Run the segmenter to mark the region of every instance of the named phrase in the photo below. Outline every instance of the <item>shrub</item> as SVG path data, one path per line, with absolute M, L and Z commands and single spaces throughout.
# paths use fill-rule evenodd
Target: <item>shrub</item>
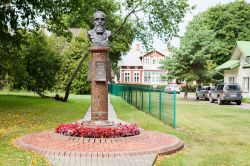
M 196 92 L 196 85 L 189 85 L 189 92 Z M 180 85 L 182 86 L 179 86 L 181 92 L 185 92 L 185 85 Z
M 248 98 L 243 98 L 242 101 L 244 103 L 250 103 L 250 99 Z

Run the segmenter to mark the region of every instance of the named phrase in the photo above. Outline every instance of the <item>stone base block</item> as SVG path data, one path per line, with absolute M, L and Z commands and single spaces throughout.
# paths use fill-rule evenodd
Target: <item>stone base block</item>
M 106 127 L 104 128 L 109 127 L 116 127 L 115 123 L 107 120 L 91 120 L 83 122 L 82 123 L 83 125 L 87 127 Z

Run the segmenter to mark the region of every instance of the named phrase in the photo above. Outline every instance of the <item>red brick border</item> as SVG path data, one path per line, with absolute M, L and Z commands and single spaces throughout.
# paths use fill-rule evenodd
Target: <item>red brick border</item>
M 154 131 L 144 131 L 140 134 L 135 136 L 128 137 L 112 138 L 85 138 L 66 136 L 50 132 L 33 133 L 22 137 L 16 140 L 16 144 L 22 148 L 27 150 L 31 150 L 36 152 L 40 154 L 49 155 L 63 156 L 68 157 L 99 157 L 113 157 L 133 155 L 139 155 L 150 154 L 155 153 L 161 155 L 166 154 L 170 154 L 182 149 L 184 145 L 177 137 L 169 135 Z

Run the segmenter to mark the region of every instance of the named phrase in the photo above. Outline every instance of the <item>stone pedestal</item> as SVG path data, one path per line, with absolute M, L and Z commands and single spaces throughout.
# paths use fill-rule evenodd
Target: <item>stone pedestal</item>
M 85 122 L 86 125 L 91 126 L 110 126 L 114 125 L 112 123 L 108 121 L 108 82 L 110 70 L 109 67 L 109 57 L 108 59 L 109 48 L 105 47 L 93 47 L 90 49 L 91 53 L 91 59 L 89 67 L 89 78 L 91 82 L 91 121 Z

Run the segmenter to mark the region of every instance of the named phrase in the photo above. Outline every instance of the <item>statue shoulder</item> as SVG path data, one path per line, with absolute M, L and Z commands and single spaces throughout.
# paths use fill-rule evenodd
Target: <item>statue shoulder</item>
M 93 35 L 94 34 L 94 30 L 92 29 L 87 32 L 89 36 L 90 35 Z
M 107 30 L 104 32 L 108 35 L 106 36 L 110 36 L 111 35 L 111 31 Z

